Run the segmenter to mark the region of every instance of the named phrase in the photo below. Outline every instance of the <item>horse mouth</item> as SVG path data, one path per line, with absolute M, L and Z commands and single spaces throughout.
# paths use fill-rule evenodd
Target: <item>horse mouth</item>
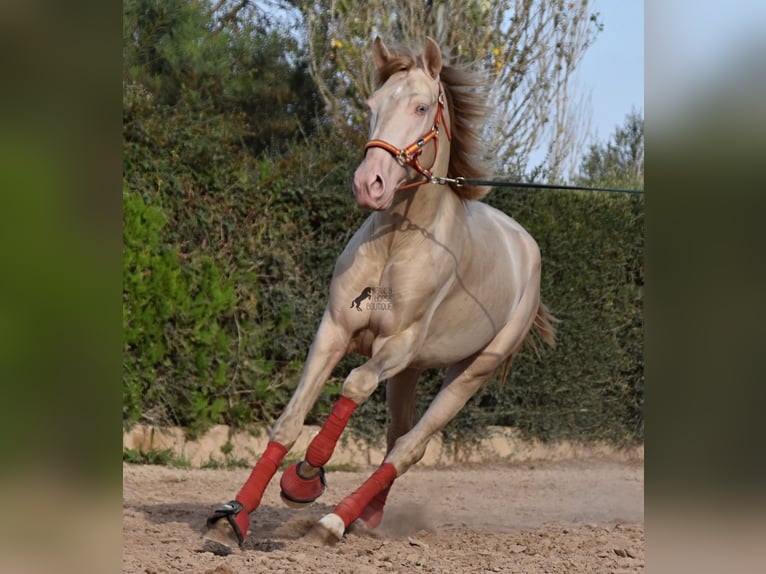
M 394 192 L 390 193 L 385 193 L 376 199 L 365 193 L 355 193 L 355 197 L 358 205 L 361 208 L 373 211 L 384 211 L 390 208 L 393 203 L 394 197 Z

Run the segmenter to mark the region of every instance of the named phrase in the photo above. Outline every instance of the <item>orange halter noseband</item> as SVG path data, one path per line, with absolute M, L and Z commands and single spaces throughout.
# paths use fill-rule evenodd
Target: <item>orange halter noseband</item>
M 438 153 L 439 123 L 443 124 L 448 140 L 452 139 L 449 127 L 444 117 L 444 96 L 443 85 L 439 83 L 438 107 L 432 128 L 412 144 L 401 149 L 383 140 L 377 139 L 368 140 L 364 148 L 364 154 L 369 149 L 374 147 L 383 149 L 392 155 L 400 165 L 411 167 L 426 179 L 399 187 L 396 191 L 400 191 L 432 182 L 434 177 L 431 171 L 433 162 L 430 169 L 423 167 L 418 158 L 422 153 L 425 145 L 432 140 L 434 144 L 434 164 Z

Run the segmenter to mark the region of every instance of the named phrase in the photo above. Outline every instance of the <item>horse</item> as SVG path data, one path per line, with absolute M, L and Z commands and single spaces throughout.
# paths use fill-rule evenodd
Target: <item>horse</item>
M 405 48 L 389 49 L 378 36 L 372 45 L 378 87 L 367 102 L 371 117 L 370 136 L 350 187 L 359 207 L 373 211 L 344 248 L 335 265 L 326 306 L 294 394 L 270 431 L 268 445 L 234 500 L 215 508 L 206 523 L 208 538 L 232 547 L 243 544 L 250 524 L 249 516 L 259 506 L 263 493 L 297 439 L 305 419 L 334 367 L 346 354 L 357 353 L 369 358 L 348 374 L 332 410 L 301 461 L 286 467 L 280 479 L 281 497 L 290 506 L 301 507 L 312 503 L 327 489 L 324 468 L 355 409 L 370 397 L 380 383 L 386 380 L 386 400 L 390 415 L 384 460 L 368 479 L 315 524 L 309 535 L 330 544 L 339 541 L 353 524 L 372 529 L 380 523 L 392 484 L 424 456 L 428 442 L 502 366 L 500 385 L 505 381 L 512 358 L 533 328 L 544 342 L 555 345 L 555 318 L 540 299 L 541 253 L 533 237 L 511 217 L 481 201 L 488 188 L 463 185 L 455 177 L 473 178 L 487 174 L 479 155 L 483 143 L 478 130 L 488 111 L 480 93 L 484 83 L 479 72 L 447 64 L 437 43 L 429 37 L 421 53 Z M 418 421 L 415 408 L 416 384 L 424 369 L 447 367 L 444 383 Z M 389 305 L 348 308 L 372 284 L 385 292 Z M 454 179 L 445 186 L 443 177 Z

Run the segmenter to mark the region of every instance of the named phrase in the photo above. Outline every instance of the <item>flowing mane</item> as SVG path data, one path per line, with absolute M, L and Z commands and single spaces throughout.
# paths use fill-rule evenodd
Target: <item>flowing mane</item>
M 487 118 L 486 95 L 486 78 L 478 71 L 447 65 L 443 65 L 440 76 L 446 94 L 453 136 L 447 176 L 452 178 L 461 176 L 467 179 L 488 177 L 490 170 L 482 156 L 484 143 L 479 132 Z M 410 49 L 399 47 L 391 50 L 388 62 L 378 70 L 376 81 L 379 89 L 394 73 L 424 67 L 421 56 Z M 464 200 L 480 199 L 488 193 L 487 187 L 449 185 L 453 191 Z

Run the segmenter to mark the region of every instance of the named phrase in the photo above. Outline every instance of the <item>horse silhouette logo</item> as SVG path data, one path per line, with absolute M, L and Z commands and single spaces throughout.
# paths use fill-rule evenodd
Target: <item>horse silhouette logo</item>
M 363 289 L 359 296 L 354 299 L 351 304 L 350 308 L 356 307 L 357 311 L 361 312 L 362 310 L 360 304 L 365 300 L 371 297 L 371 295 L 373 288 L 368 286 Z

